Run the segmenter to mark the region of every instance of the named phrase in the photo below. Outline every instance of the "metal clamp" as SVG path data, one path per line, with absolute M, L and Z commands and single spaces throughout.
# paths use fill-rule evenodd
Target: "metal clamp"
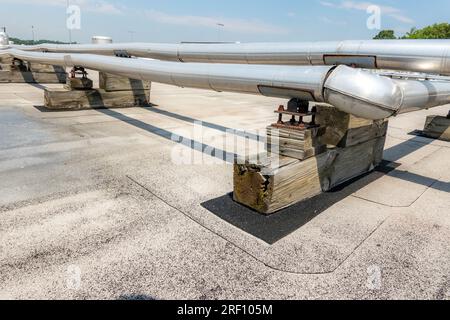
M 283 105 L 278 106 L 280 107 L 274 112 L 278 114 L 278 122 L 272 125 L 273 127 L 281 129 L 286 129 L 303 130 L 320 127 L 316 123 L 317 108 L 313 107 L 310 112 L 309 103 L 310 102 L 297 99 L 291 99 L 288 104 L 287 111 Z M 283 115 L 291 116 L 290 122 L 283 122 Z M 305 122 L 305 117 L 311 117 L 311 122 Z
M 86 71 L 84 67 L 76 66 L 75 67 L 74 66 L 70 72 L 71 78 L 76 78 L 77 75 L 81 75 L 83 79 L 87 78 L 88 73 Z

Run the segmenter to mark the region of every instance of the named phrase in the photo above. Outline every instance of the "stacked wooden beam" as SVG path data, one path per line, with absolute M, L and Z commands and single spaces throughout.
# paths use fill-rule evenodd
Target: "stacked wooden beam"
M 0 83 L 45 83 L 49 84 L 60 83 L 65 83 L 67 75 L 63 67 L 59 66 L 52 66 L 35 63 L 25 62 L 11 58 L 13 57 L 2 57 L 0 60 Z
M 123 91 L 132 91 L 140 93 L 143 91 L 150 92 L 151 88 L 151 82 L 127 78 L 114 75 L 102 72 L 99 72 L 99 87 L 104 90 L 108 92 Z
M 266 155 L 261 155 L 257 163 L 251 163 L 237 159 L 234 168 L 234 200 L 259 212 L 267 215 L 330 190 L 354 178 L 369 172 L 381 163 L 383 154 L 388 124 L 388 121 L 373 121 L 354 117 L 327 106 L 319 106 L 316 122 L 324 127 L 317 132 L 305 130 L 304 134 L 282 130 L 280 134 L 280 151 Z M 304 152 L 324 145 L 328 146 L 313 155 Z M 282 155 L 287 155 L 294 145 L 296 150 L 287 157 Z
M 343 148 L 354 146 L 374 139 L 386 136 L 388 127 L 388 120 L 381 120 L 375 121 L 356 117 L 352 115 L 344 113 L 332 107 L 326 106 L 319 106 L 316 121 L 322 124 L 326 127 L 326 131 L 320 138 L 321 142 L 327 145 Z
M 45 108 L 56 110 L 74 110 L 104 108 L 125 108 L 150 105 L 150 97 L 151 83 L 147 83 L 139 80 L 134 80 L 100 72 L 99 79 L 99 89 L 94 89 L 92 81 L 88 78 L 68 78 L 64 89 L 45 89 Z
M 320 140 L 320 136 L 324 134 L 326 128 L 322 127 L 302 130 L 297 130 L 277 128 L 270 126 L 267 129 L 267 148 L 268 152 L 275 153 L 280 155 L 302 160 L 318 155 L 326 150 L 326 146 Z
M 445 141 L 450 141 L 450 112 L 448 117 L 440 116 L 431 116 L 427 117 L 423 134 L 428 137 Z

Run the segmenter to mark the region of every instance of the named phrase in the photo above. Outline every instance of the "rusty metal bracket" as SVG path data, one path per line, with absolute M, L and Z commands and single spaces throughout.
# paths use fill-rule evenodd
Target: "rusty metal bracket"
M 14 70 L 25 71 L 29 71 L 28 65 L 22 60 L 15 58 L 14 57 L 11 63 L 11 68 Z
M 84 67 L 76 66 L 75 67 L 74 66 L 70 72 L 71 78 L 76 78 L 77 75 L 81 75 L 81 76 L 83 79 L 87 78 L 88 73 L 86 71 Z
M 296 99 L 291 99 L 288 104 L 287 110 L 283 105 L 280 105 L 278 109 L 274 113 L 278 114 L 278 122 L 272 125 L 272 127 L 280 129 L 287 129 L 303 131 L 309 129 L 320 127 L 316 122 L 317 107 L 313 107 L 310 112 L 309 102 Z M 283 121 L 283 116 L 285 115 L 291 116 L 291 119 L 287 122 Z M 311 121 L 309 122 L 305 122 L 305 117 L 310 117 Z

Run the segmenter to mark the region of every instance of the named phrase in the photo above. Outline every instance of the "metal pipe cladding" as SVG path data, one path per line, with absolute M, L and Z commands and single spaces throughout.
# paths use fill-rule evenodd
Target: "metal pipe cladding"
M 13 49 L 0 50 L 0 55 L 10 55 L 22 60 L 69 67 L 78 66 L 131 78 L 156 82 L 183 87 L 206 89 L 217 91 L 234 92 L 286 98 L 298 98 L 309 101 L 326 102 L 345 112 L 364 118 L 376 120 L 390 117 L 401 113 L 443 105 L 450 102 L 450 81 L 416 80 L 404 80 L 394 79 L 366 71 L 345 66 L 291 66 L 185 63 L 138 59 L 128 59 L 87 54 L 72 54 L 29 52 Z

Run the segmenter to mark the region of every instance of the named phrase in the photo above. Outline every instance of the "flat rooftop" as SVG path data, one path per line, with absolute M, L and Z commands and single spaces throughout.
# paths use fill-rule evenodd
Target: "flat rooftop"
M 151 108 L 49 112 L 42 108 L 44 85 L 16 84 L 0 84 L 0 299 L 407 299 L 450 299 L 450 143 L 423 138 L 413 132 L 423 129 L 426 115 L 447 115 L 450 106 L 403 115 L 391 120 L 383 166 L 375 172 L 343 187 L 267 218 L 231 202 L 233 165 L 217 156 L 213 148 L 235 154 L 234 146 L 224 143 L 227 130 L 233 129 L 237 139 L 242 139 L 241 130 L 262 130 L 276 118 L 272 110 L 287 101 L 262 97 L 177 88 L 153 83 Z M 196 140 L 195 124 L 202 120 L 205 131 L 200 142 Z M 199 161 L 186 163 L 186 155 Z

